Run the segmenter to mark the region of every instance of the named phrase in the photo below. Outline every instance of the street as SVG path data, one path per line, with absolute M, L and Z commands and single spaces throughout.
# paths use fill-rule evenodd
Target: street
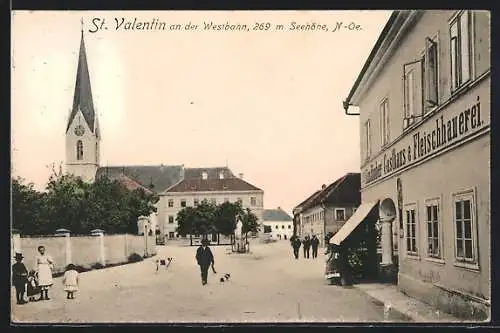
M 228 246 L 212 246 L 217 274 L 209 273 L 208 285 L 202 287 L 199 269 L 194 259 L 196 247 L 175 245 L 159 246 L 157 256 L 141 262 L 92 271 L 80 274 L 80 288 L 74 300 L 67 300 L 60 277 L 56 279 L 49 295 L 51 300 L 19 305 L 12 301 L 12 322 L 29 323 L 171 323 L 194 322 L 206 323 L 245 322 L 383 322 L 383 307 L 372 303 L 368 297 L 357 289 L 326 285 L 324 278 L 324 257 L 320 248 L 318 259 L 310 259 L 293 259 L 289 241 L 281 241 L 276 243 L 266 244 L 251 243 L 251 254 L 226 254 Z M 173 262 L 167 270 L 162 265 L 157 273 L 155 259 L 173 257 Z M 222 283 L 218 280 L 226 273 L 232 274 L 228 282 Z

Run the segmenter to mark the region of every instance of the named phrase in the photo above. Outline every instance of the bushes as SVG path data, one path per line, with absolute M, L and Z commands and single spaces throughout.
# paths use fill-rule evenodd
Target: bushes
M 100 269 L 104 268 L 104 265 L 100 264 L 102 263 L 97 262 L 95 264 L 94 262 L 91 266 L 92 269 Z
M 140 255 L 136 253 L 132 253 L 128 258 L 128 262 L 131 263 L 139 262 L 143 260 L 143 257 Z

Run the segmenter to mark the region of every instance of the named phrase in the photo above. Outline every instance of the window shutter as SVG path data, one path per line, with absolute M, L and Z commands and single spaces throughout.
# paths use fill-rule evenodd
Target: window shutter
M 432 107 L 438 104 L 437 97 L 437 43 L 427 37 L 426 40 L 425 56 L 424 60 L 425 64 L 424 68 L 425 78 L 425 107 Z

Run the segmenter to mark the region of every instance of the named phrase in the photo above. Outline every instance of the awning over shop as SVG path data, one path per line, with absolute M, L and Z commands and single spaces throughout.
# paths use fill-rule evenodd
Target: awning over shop
M 379 202 L 367 202 L 362 204 L 361 204 L 355 212 L 350 218 L 340 229 L 330 240 L 329 243 L 332 244 L 339 245 L 355 230 L 358 225 L 360 225 L 372 210 Z

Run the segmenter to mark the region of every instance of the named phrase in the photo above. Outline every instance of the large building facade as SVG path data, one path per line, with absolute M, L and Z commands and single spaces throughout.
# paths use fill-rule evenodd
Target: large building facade
M 461 317 L 485 318 L 490 312 L 490 91 L 490 14 L 485 11 L 452 10 L 440 11 L 394 11 L 343 105 L 348 115 L 350 105 L 358 106 L 361 132 L 361 202 L 379 202 L 379 221 L 382 226 L 382 266 L 396 266 L 399 290 Z
M 160 223 L 159 228 L 161 233 L 170 239 L 179 237 L 177 230 L 177 215 L 179 211 L 186 207 L 195 207 L 200 203 L 204 201 L 219 205 L 225 202 L 239 202 L 244 210 L 248 208 L 257 217 L 260 224 L 263 220 L 263 206 L 264 192 L 260 189 L 242 179 L 242 174 L 237 177 L 227 168 L 213 168 L 209 169 L 197 168 L 193 168 L 189 170 L 189 175 L 167 189 L 160 193 L 158 216 Z
M 225 201 L 235 202 L 241 201 L 243 208 L 250 208 L 255 215 L 262 221 L 263 202 L 263 191 L 242 179 L 242 174 L 236 177 L 228 167 L 186 168 L 183 164 L 175 165 L 144 165 L 100 166 L 100 156 L 101 134 L 99 127 L 98 118 L 93 101 L 90 76 L 85 47 L 83 31 L 81 37 L 73 103 L 65 130 L 66 150 L 65 162 L 66 166 L 66 172 L 81 178 L 87 182 L 91 182 L 98 178 L 105 177 L 111 180 L 117 180 L 124 184 L 129 189 L 142 188 L 147 192 L 156 193 L 161 198 L 157 204 L 157 212 L 150 215 L 150 227 L 162 236 L 169 238 L 176 237 L 176 216 L 179 210 L 188 205 L 195 205 L 205 199 L 219 204 Z M 140 226 L 139 233 L 144 232 Z

